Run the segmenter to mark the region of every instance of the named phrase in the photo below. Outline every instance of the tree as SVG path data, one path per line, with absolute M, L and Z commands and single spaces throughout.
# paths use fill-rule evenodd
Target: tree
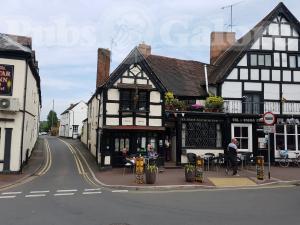
M 52 110 L 50 110 L 49 114 L 48 112 L 47 121 L 47 123 L 49 130 L 53 125 L 54 127 L 57 126 L 58 122 L 58 120 L 56 112 Z
M 41 132 L 48 132 L 49 131 L 48 122 L 46 121 L 40 121 L 40 125 L 39 130 Z

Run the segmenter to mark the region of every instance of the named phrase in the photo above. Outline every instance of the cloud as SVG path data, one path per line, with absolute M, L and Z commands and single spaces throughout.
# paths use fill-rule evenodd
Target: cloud
M 239 0 L 185 0 L 162 0 L 158 1 L 148 0 L 65 0 L 40 1 L 32 0 L 16 0 L 12 1 L 5 1 L 5 10 L 1 10 L 0 21 L 0 32 L 31 36 L 39 64 L 42 83 L 42 91 L 43 101 L 42 118 L 45 118 L 54 98 L 59 113 L 70 104 L 80 100 L 88 100 L 95 87 L 97 59 L 97 48 L 101 47 L 112 49 L 112 69 L 116 67 L 132 49 L 142 41 L 151 44 L 153 53 L 168 56 L 185 59 L 191 59 L 208 62 L 209 56 L 210 32 L 215 31 L 229 30 L 228 25 L 230 18 L 230 9 L 221 10 L 221 7 L 236 3 Z M 244 0 L 233 8 L 234 29 L 239 37 L 249 30 L 274 8 L 280 2 L 272 0 Z M 300 19 L 300 13 L 297 0 L 285 0 L 284 2 L 296 17 Z

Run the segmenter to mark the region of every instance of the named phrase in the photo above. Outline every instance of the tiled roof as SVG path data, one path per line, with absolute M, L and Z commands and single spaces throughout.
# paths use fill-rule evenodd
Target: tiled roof
M 66 113 L 70 110 L 72 109 L 79 104 L 79 102 L 75 104 L 71 104 L 65 111 L 62 111 L 64 112 L 60 114 L 62 115 Z
M 188 96 L 192 97 L 205 96 L 207 95 L 204 85 L 205 85 L 205 79 L 204 64 L 200 62 L 189 60 L 184 60 L 155 55 L 149 55 L 146 59 L 150 67 L 158 78 L 162 83 L 168 91 L 172 91 L 176 96 Z
M 23 52 L 32 53 L 32 50 L 30 48 L 26 47 L 15 41 L 7 35 L 3 34 L 0 33 L 0 51 L 18 51 Z
M 218 58 L 214 64 L 210 69 L 209 74 L 209 80 L 211 84 L 215 84 L 221 82 L 230 71 L 229 70 L 232 66 L 235 63 L 243 57 L 245 53 L 258 38 L 262 35 L 265 28 L 267 26 L 272 22 L 274 18 L 280 14 L 287 16 L 297 28 L 299 31 L 300 25 L 299 27 L 299 22 L 292 14 L 283 3 L 279 3 L 274 9 L 255 26 L 251 30 L 238 40 Z

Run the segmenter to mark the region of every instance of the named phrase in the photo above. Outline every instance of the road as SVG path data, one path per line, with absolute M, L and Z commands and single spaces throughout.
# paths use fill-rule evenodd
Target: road
M 220 224 L 224 225 L 273 224 L 298 224 L 300 207 L 300 186 L 254 189 L 228 190 L 215 190 L 152 192 L 115 192 L 109 189 L 94 185 L 90 177 L 87 177 L 86 170 L 79 165 L 84 163 L 79 162 L 67 145 L 56 138 L 46 137 L 51 155 L 48 159 L 47 166 L 42 169 L 40 175 L 28 182 L 0 193 L 0 211 L 1 225 L 48 225 L 52 224 L 63 225 L 126 225 L 160 225 L 164 224 L 177 225 Z

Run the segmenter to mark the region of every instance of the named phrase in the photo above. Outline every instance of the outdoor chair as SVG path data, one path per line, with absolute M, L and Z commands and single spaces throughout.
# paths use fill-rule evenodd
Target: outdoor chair
M 196 163 L 196 159 L 197 155 L 194 153 L 187 153 L 187 157 L 188 163 L 192 164 L 193 165 L 197 164 Z
M 125 174 L 127 168 L 128 170 L 129 168 L 130 172 L 134 173 L 134 165 L 128 162 L 126 162 L 123 166 L 123 177 Z
M 251 166 L 255 164 L 255 160 L 253 156 L 252 152 L 247 152 L 246 154 L 245 152 L 244 159 L 244 164 L 246 168 L 250 168 L 248 167 Z
M 215 157 L 216 156 L 212 153 L 205 153 L 204 156 L 204 164 L 209 172 L 209 168 L 211 167 L 215 167 L 215 161 L 214 163 Z

